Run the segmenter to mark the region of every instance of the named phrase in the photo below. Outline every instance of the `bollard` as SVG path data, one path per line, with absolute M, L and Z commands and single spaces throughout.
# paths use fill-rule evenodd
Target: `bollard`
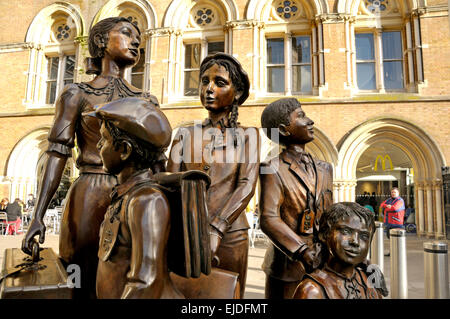
M 405 230 L 401 229 L 391 229 L 390 233 L 391 271 L 390 281 L 391 295 L 391 299 L 408 299 L 407 274 L 406 244 Z
M 433 241 L 433 242 L 424 242 L 424 261 L 425 297 L 428 299 L 446 299 L 450 298 L 449 289 L 449 280 L 448 257 L 448 246 L 446 242 Z
M 371 264 L 377 264 L 381 271 L 382 273 L 384 270 L 384 247 L 383 234 L 384 236 L 383 229 L 383 223 L 376 221 L 375 222 L 375 231 L 372 240 L 370 250 L 370 258 Z

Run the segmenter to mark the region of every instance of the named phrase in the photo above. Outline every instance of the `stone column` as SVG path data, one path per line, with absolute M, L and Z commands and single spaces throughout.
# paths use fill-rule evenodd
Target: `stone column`
M 311 27 L 312 29 L 312 44 L 311 42 L 312 48 L 312 58 L 313 78 L 313 94 L 318 94 L 319 80 L 318 60 L 317 41 L 317 29 L 315 23 L 313 22 Z
M 440 180 L 435 180 L 433 183 L 434 196 L 435 206 L 436 216 L 435 214 L 436 222 L 436 228 L 435 233 L 437 238 L 441 239 L 445 238 L 444 222 L 444 218 L 442 202 L 442 181 Z
M 142 37 L 144 42 L 145 42 L 145 50 L 144 67 L 144 71 L 143 88 L 142 88 L 144 92 L 150 92 L 151 84 L 151 50 L 152 46 L 151 44 L 152 40 L 148 33 L 143 33 Z
M 288 97 L 292 95 L 292 34 L 290 33 L 285 33 L 284 40 L 286 47 L 284 51 L 285 59 L 285 93 Z
M 44 95 L 40 96 L 39 92 L 41 87 L 41 84 L 44 88 L 46 84 L 43 79 L 42 76 L 42 62 L 43 64 L 45 58 L 44 53 L 41 46 L 37 44 L 36 50 L 37 48 L 36 55 L 36 65 L 34 71 L 34 84 L 32 96 L 32 102 L 35 104 L 45 104 L 46 102 L 46 96 Z
M 414 39 L 414 49 L 416 57 L 417 69 L 416 68 L 417 74 L 417 80 L 418 82 L 422 82 L 424 81 L 423 77 L 422 54 L 421 32 L 420 29 L 419 17 L 424 13 L 423 9 L 419 9 L 412 12 L 413 19 Z
M 343 189 L 344 183 L 339 181 L 334 181 L 333 184 L 333 202 L 335 203 L 344 201 L 344 196 Z
M 36 85 L 35 78 L 36 80 L 36 69 L 37 55 L 38 51 L 35 46 L 34 43 L 26 43 L 23 47 L 24 49 L 28 49 L 30 50 L 29 61 L 29 66 L 27 76 L 27 87 L 26 92 L 25 103 L 32 103 L 33 99 L 33 87 Z M 34 86 L 33 85 L 34 82 Z
M 411 22 L 408 20 L 405 25 L 406 33 L 406 45 L 408 68 L 409 80 L 408 84 L 409 90 L 410 91 L 416 90 L 414 85 L 415 81 L 414 70 L 414 60 L 413 56 L 412 39 Z
M 431 182 L 427 181 L 424 186 L 425 186 L 426 200 L 426 210 L 427 228 L 426 230 L 427 236 L 434 237 L 434 228 L 433 207 L 433 186 Z
M 375 52 L 376 57 L 375 61 L 376 67 L 377 89 L 378 89 L 380 93 L 384 93 L 385 88 L 384 81 L 384 72 L 383 61 L 382 40 L 382 29 L 377 28 L 375 32 L 375 40 L 374 38 Z
M 320 19 L 317 20 L 318 24 L 318 41 L 319 61 L 319 85 L 324 87 L 325 83 L 325 78 L 324 59 L 324 53 L 323 32 L 323 21 L 325 21 L 325 18 L 324 20 Z
M 417 182 L 416 185 L 417 193 L 416 214 L 417 228 L 417 232 L 419 236 L 423 236 L 425 233 L 425 222 L 424 201 L 424 186 L 422 182 Z

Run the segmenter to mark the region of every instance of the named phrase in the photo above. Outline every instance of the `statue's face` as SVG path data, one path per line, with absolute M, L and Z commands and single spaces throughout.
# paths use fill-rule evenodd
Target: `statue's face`
M 99 151 L 103 163 L 103 167 L 106 172 L 112 174 L 116 174 L 120 172 L 123 166 L 123 162 L 120 155 L 121 155 L 120 148 L 116 149 L 113 143 L 113 139 L 109 131 L 106 127 L 104 122 L 103 122 L 100 129 L 101 137 L 97 144 L 97 148 Z
M 307 117 L 305 113 L 300 106 L 290 114 L 290 122 L 288 126 L 286 126 L 286 131 L 290 134 L 287 138 L 290 143 L 297 143 L 304 144 L 309 142 L 314 139 L 314 123 L 311 119 Z
M 209 111 L 216 113 L 231 110 L 231 107 L 236 94 L 235 88 L 232 82 L 228 71 L 222 66 L 215 64 L 201 74 L 200 89 L 200 97 L 202 105 Z
M 140 53 L 139 47 L 140 43 L 140 36 L 137 30 L 132 24 L 127 22 L 122 21 L 117 24 L 110 31 L 108 35 L 108 40 L 105 51 L 105 55 L 109 55 L 112 60 L 120 62 L 126 65 L 133 65 L 139 61 Z
M 336 260 L 349 265 L 356 265 L 362 262 L 366 259 L 370 243 L 370 232 L 364 220 L 355 215 L 350 216 L 346 216 L 335 225 L 331 231 L 327 239 L 327 243 L 329 251 L 333 258 L 338 259 Z

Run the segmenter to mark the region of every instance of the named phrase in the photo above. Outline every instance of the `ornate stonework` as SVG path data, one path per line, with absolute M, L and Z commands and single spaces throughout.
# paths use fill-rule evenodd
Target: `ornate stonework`
M 300 2 L 296 0 L 276 0 L 272 2 L 272 7 L 271 14 L 269 20 L 283 22 L 291 22 L 299 19 L 306 18 L 306 14 L 304 9 Z
M 221 23 L 220 15 L 218 11 L 214 6 L 207 4 L 200 4 L 193 7 L 191 11 L 189 22 L 189 26 L 193 28 L 199 28 L 215 26 L 220 25 Z
M 52 33 L 51 36 L 51 42 L 58 43 L 63 43 L 71 41 L 73 41 L 76 34 L 76 29 L 74 24 L 67 20 L 67 18 L 62 18 L 64 19 L 59 19 L 53 23 L 53 24 L 51 28 Z
M 399 9 L 398 5 L 395 0 L 365 0 L 360 2 L 360 14 L 372 15 L 387 16 L 385 15 L 399 14 Z

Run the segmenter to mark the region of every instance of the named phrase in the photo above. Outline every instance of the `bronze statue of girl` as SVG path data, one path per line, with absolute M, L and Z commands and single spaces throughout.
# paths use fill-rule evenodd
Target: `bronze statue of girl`
M 136 97 L 143 96 L 158 105 L 156 98 L 147 94 L 129 84 L 124 78 L 125 69 L 136 64 L 139 60 L 140 30 L 126 18 L 118 17 L 111 17 L 98 22 L 91 30 L 89 37 L 89 51 L 92 57 L 87 63 L 90 67 L 87 73 L 97 75 L 91 82 L 68 84 L 56 101 L 54 122 L 48 136 L 49 145 L 43 174 L 39 186 L 34 218 L 22 243 L 23 252 L 29 253 L 33 238 L 38 235 L 40 243 L 44 242 L 46 229 L 43 220 L 47 208 L 59 185 L 67 159 L 71 154 L 76 141 L 79 152 L 76 162 L 80 175 L 71 186 L 67 194 L 61 225 L 59 252 L 61 259 L 68 264 L 79 264 L 81 271 L 81 288 L 75 290 L 75 296 L 95 298 L 95 279 L 98 260 L 97 256 L 100 225 L 110 201 L 110 192 L 117 182 L 116 177 L 104 170 L 102 160 L 96 146 L 100 138 L 100 120 L 84 114 L 93 110 L 93 106 L 125 97 Z
M 202 104 L 208 112 L 208 118 L 201 123 L 180 129 L 179 134 L 175 137 L 170 154 L 167 170 L 173 172 L 183 171 L 195 169 L 205 171 L 211 178 L 211 184 L 207 193 L 207 204 L 210 221 L 211 253 L 219 262 L 217 266 L 222 269 L 228 270 L 239 274 L 240 294 L 242 299 L 244 294 L 248 257 L 248 230 L 249 226 L 245 214 L 245 209 L 254 193 L 259 171 L 259 136 L 256 128 L 244 128 L 237 123 L 238 115 L 238 108 L 248 97 L 250 84 L 247 74 L 242 68 L 241 64 L 232 56 L 224 53 L 218 53 L 204 59 L 201 64 L 200 71 L 200 99 Z M 202 154 L 201 159 L 195 156 L 198 152 Z M 201 140 L 195 140 L 196 136 L 200 136 Z

